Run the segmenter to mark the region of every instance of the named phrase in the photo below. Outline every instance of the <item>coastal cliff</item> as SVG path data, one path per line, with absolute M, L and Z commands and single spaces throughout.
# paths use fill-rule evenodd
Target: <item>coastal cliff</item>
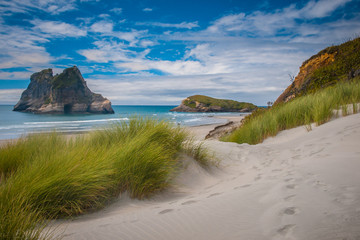
M 356 38 L 356 39 L 349 41 L 337 46 L 331 46 L 321 51 L 307 60 L 301 65 L 299 73 L 291 84 L 287 88 L 277 99 L 274 104 L 277 104 L 283 102 L 287 102 L 296 97 L 308 94 L 335 84 L 340 81 L 347 81 L 360 75 L 360 38 Z
M 170 111 L 181 112 L 251 112 L 258 107 L 250 103 L 242 102 L 238 102 L 233 100 L 229 100 L 212 98 L 207 96 L 199 95 L 195 95 L 187 98 L 182 101 L 180 105 L 170 110 Z
M 73 67 L 65 69 L 62 73 L 54 76 L 52 69 L 46 69 L 31 75 L 30 79 L 31 81 L 27 89 L 23 92 L 19 101 L 14 107 L 14 111 L 42 113 L 101 113 L 103 114 L 114 113 L 110 101 L 99 94 L 94 93 L 87 87 L 86 83 L 79 70 L 75 65 Z

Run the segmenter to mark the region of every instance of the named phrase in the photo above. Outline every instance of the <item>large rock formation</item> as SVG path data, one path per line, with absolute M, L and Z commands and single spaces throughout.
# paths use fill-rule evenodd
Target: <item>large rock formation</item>
M 103 95 L 93 93 L 87 86 L 78 68 L 75 66 L 66 69 L 60 74 L 53 76 L 52 69 L 46 69 L 31 75 L 30 79 L 31 81 L 27 89 L 23 92 L 19 101 L 14 107 L 14 111 L 41 113 L 114 113 L 110 101 L 102 96 Z
M 295 78 L 293 82 L 287 88 L 278 98 L 275 102 L 275 104 L 288 101 L 296 97 L 305 95 L 332 85 L 340 81 L 345 81 L 350 80 L 360 75 L 360 37 L 351 41 L 346 42 L 340 45 L 328 47 L 304 62 L 300 68 L 299 74 Z
M 195 95 L 187 98 L 182 101 L 180 105 L 170 110 L 170 111 L 181 112 L 250 112 L 256 109 L 258 107 L 250 103 L 243 102 L 239 102 L 232 100 L 217 99 L 201 95 Z

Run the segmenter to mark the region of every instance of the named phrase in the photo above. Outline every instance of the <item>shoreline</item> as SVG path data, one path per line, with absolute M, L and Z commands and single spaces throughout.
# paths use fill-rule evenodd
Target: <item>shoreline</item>
M 206 135 L 212 130 L 216 127 L 219 126 L 226 124 L 227 123 L 219 123 L 215 124 L 206 124 L 195 126 L 181 126 L 188 130 L 194 135 L 197 140 L 204 140 Z M 70 138 L 80 135 L 83 135 L 95 130 L 91 130 L 89 131 L 84 131 L 62 132 L 58 132 L 58 133 L 67 137 Z M 243 116 L 223 115 L 225 116 L 212 116 L 212 118 L 225 119 L 228 121 L 226 122 L 235 121 L 241 121 L 241 119 L 245 117 Z M 19 138 L 4 139 L 0 139 L 0 148 L 8 143 L 13 142 L 15 142 L 22 137 L 17 137 Z M 43 133 L 34 133 L 37 134 L 47 134 L 52 132 L 45 132 Z

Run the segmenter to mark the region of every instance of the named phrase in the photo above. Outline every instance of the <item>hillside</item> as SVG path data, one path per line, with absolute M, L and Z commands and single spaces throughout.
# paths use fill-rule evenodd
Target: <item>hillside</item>
M 360 75 L 360 38 L 356 38 L 356 39 L 346 42 L 340 45 L 329 47 L 321 51 L 307 60 L 301 65 L 299 73 L 295 78 L 291 85 L 281 94 L 275 102 L 275 104 L 288 101 L 296 97 L 305 95 L 335 84 L 340 81 L 348 81 L 355 77 Z
M 202 95 L 195 95 L 187 98 L 183 100 L 181 104 L 177 107 L 170 110 L 170 111 L 183 112 L 250 112 L 256 109 L 258 107 L 250 103 L 234 101 L 235 100 L 217 99 Z

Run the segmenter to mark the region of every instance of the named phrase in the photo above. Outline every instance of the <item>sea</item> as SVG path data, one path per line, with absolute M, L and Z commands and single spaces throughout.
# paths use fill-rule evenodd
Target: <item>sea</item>
M 227 119 L 216 118 L 216 116 L 226 116 L 231 115 L 235 116 L 244 115 L 248 113 L 186 113 L 170 112 L 169 110 L 176 106 L 138 106 L 112 105 L 116 114 L 39 114 L 18 112 L 12 111 L 13 105 L 0 105 L 0 139 L 11 139 L 18 138 L 25 135 L 33 133 L 52 132 L 54 131 L 62 133 L 79 133 L 86 132 L 90 130 L 103 129 L 109 126 L 113 123 L 124 121 L 128 121 L 132 118 L 136 117 L 151 118 L 167 121 L 174 125 L 189 126 L 198 126 L 212 124 L 219 124 L 226 123 Z

